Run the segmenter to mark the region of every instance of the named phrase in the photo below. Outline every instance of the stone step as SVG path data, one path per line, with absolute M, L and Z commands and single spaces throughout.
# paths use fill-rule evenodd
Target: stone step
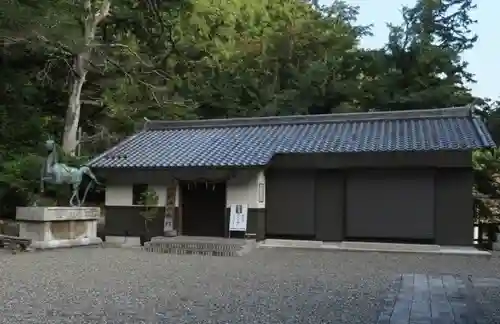
M 208 238 L 201 238 L 177 237 L 173 238 L 160 237 L 154 238 L 151 241 L 144 244 L 143 250 L 151 252 L 185 255 L 190 254 L 218 256 L 240 256 L 250 251 L 255 245 L 255 241 L 251 240 L 238 240 L 230 239 Z
M 209 249 L 187 248 L 173 248 L 158 246 L 144 246 L 144 250 L 149 252 L 153 252 L 169 254 L 186 255 L 196 255 L 219 256 L 239 256 L 239 250 L 227 250 L 225 251 Z
M 147 245 L 150 246 L 162 247 L 176 249 L 196 249 L 209 250 L 230 251 L 237 250 L 242 248 L 246 243 L 238 244 L 226 243 L 214 243 L 192 242 L 156 242 L 152 241 L 150 242 L 146 242 Z

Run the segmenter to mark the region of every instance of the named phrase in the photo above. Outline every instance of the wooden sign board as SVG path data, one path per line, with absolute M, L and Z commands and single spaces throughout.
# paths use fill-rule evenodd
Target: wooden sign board
M 233 231 L 246 232 L 247 228 L 248 212 L 248 205 L 246 204 L 232 204 L 230 207 L 230 218 L 229 231 Z

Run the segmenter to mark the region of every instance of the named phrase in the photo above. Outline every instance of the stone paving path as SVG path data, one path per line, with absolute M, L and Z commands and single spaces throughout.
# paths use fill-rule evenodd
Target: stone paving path
M 378 317 L 377 324 L 480 324 L 485 323 L 479 306 L 475 298 L 471 280 L 455 275 L 443 275 L 437 276 L 421 274 L 404 274 L 398 278 L 383 301 L 382 309 Z

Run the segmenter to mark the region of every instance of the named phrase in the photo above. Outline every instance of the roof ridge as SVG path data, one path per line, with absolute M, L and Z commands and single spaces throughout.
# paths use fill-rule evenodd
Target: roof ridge
M 158 120 L 148 121 L 145 123 L 144 130 L 157 130 L 187 128 L 212 128 L 231 127 L 254 126 L 288 125 L 291 124 L 309 124 L 356 121 L 396 120 L 407 119 L 422 119 L 445 118 L 472 117 L 472 109 L 468 106 L 456 107 L 432 109 L 422 109 L 395 111 L 360 112 L 348 113 L 341 113 L 310 115 L 292 115 L 284 116 L 254 117 L 215 119 L 188 120 L 166 121 Z

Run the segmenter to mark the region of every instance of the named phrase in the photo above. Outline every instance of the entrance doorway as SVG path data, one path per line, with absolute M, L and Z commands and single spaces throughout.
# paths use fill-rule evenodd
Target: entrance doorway
M 194 182 L 184 183 L 180 182 L 181 196 L 182 230 L 182 235 L 195 236 L 225 237 L 226 205 L 226 182 L 214 183 Z

